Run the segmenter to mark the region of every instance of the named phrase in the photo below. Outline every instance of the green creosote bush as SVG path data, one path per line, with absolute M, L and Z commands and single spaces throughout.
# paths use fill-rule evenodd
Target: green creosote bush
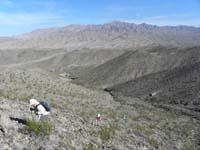
M 144 134 L 148 136 L 154 134 L 154 131 L 150 128 L 148 128 L 144 126 L 138 124 L 136 127 L 136 130 L 143 133 Z
M 4 92 L 1 88 L 0 91 L 0 97 L 4 97 Z
M 89 111 L 85 112 L 87 111 L 82 111 L 79 113 L 80 117 L 82 117 L 84 119 L 95 118 L 95 114 L 97 114 L 95 111 L 91 110 Z
M 154 138 L 148 137 L 147 140 L 149 144 L 156 148 L 160 147 L 159 146 L 159 142 Z
M 70 139 L 68 138 L 70 137 L 65 137 L 65 135 L 61 134 L 58 135 L 60 139 L 59 144 L 62 146 L 67 147 L 71 150 L 76 150 L 76 148 L 70 144 L 72 144 L 72 143 Z
M 21 101 L 25 101 L 25 102 L 29 100 L 33 97 L 33 95 L 27 96 L 29 95 L 22 95 L 17 98 Z
M 184 150 L 196 150 L 195 145 L 194 144 L 190 142 L 186 142 L 185 144 L 184 142 L 183 149 Z
M 107 127 L 108 126 L 102 127 L 100 131 L 98 131 L 98 133 L 100 137 L 103 141 L 106 141 L 110 139 L 112 135 L 115 135 L 117 129 L 118 130 L 119 130 L 118 126 L 114 124 L 110 125 Z
M 0 97 L 3 97 L 7 99 L 11 99 L 10 93 L 9 95 L 8 92 L 1 90 L 0 91 Z
M 92 145 L 84 145 L 82 146 L 83 150 L 96 150 L 96 148 Z
M 63 109 L 59 104 L 51 102 L 50 105 L 54 108 L 59 109 Z
M 48 120 L 40 121 L 42 122 L 37 122 L 32 120 L 28 120 L 27 123 L 27 128 L 29 131 L 34 133 L 38 136 L 42 135 L 47 136 L 49 136 L 52 131 L 53 131 L 53 127 L 52 123 Z
M 64 105 L 62 103 L 62 105 L 52 101 L 50 101 L 50 106 L 54 107 L 52 108 L 60 109 L 64 109 Z

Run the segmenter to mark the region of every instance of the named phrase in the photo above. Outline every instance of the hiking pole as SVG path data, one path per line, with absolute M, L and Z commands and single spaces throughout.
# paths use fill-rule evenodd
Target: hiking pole
M 34 119 L 32 111 L 31 112 L 32 120 L 35 121 L 35 119 Z

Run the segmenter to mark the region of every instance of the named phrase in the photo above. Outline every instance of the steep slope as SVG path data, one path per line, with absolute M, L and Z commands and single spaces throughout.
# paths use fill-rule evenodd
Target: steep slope
M 101 25 L 87 25 L 83 26 L 79 25 L 70 25 L 65 27 L 57 28 L 42 29 L 31 32 L 23 35 L 17 36 L 13 39 L 0 42 L 0 49 L 17 49 L 15 48 L 24 49 L 34 49 L 38 48 L 43 49 L 66 49 L 70 50 L 86 48 L 90 48 L 94 49 L 97 48 L 106 49 L 113 48 L 117 49 L 128 48 L 133 48 L 157 44 L 166 45 L 170 45 L 182 47 L 185 46 L 199 45 L 200 38 L 200 29 L 198 28 L 183 26 L 172 27 L 168 26 L 161 27 L 152 25 L 145 24 L 141 24 L 137 25 L 133 23 L 117 22 L 113 22 Z
M 196 112 L 197 117 L 199 116 L 200 108 L 200 98 L 199 100 L 200 94 L 200 62 L 197 63 L 191 64 L 190 64 L 172 69 L 173 70 L 168 70 L 144 76 L 140 78 L 133 80 L 108 88 L 107 91 L 110 91 L 113 95 L 117 96 L 136 97 L 151 103 L 158 105 L 161 104 L 169 104 L 178 107 L 185 108 L 192 111 Z
M 183 49 L 162 47 L 154 47 L 156 48 L 139 49 L 136 51 L 129 51 L 99 66 L 98 66 L 90 71 L 85 73 L 85 72 L 80 75 L 80 80 L 76 82 L 78 83 L 94 87 L 99 87 L 104 88 L 110 86 L 128 81 L 152 73 L 158 72 L 163 70 L 172 69 L 176 67 L 193 63 L 200 61 L 199 54 L 200 56 L 200 47 L 187 48 Z
M 71 150 L 76 149 L 88 149 L 109 150 L 118 149 L 122 150 L 137 149 L 165 150 L 172 149 L 177 150 L 186 149 L 191 146 L 195 149 L 199 149 L 200 140 L 199 139 L 199 129 L 200 125 L 199 121 L 184 115 L 178 115 L 147 105 L 144 103 L 138 103 L 136 99 L 131 100 L 135 103 L 131 106 L 121 105 L 117 102 L 113 101 L 112 97 L 108 94 L 102 91 L 96 91 L 72 84 L 65 78 L 61 78 L 53 74 L 37 69 L 33 70 L 5 69 L 1 68 L 0 77 L 0 141 L 1 149 L 25 149 L 34 150 L 38 149 L 51 150 L 58 149 L 63 150 L 67 149 Z M 49 136 L 38 135 L 30 131 L 28 127 L 9 119 L 12 117 L 22 119 L 32 119 L 29 109 L 29 105 L 28 100 L 31 98 L 42 100 L 46 99 L 52 105 L 52 110 L 49 119 L 54 128 L 51 131 Z M 96 113 L 101 113 L 103 118 L 97 125 L 95 122 Z M 176 143 L 178 139 L 179 144 Z

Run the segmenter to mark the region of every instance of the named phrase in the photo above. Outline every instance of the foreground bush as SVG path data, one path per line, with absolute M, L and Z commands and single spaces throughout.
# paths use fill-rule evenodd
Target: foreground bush
M 118 127 L 117 125 L 113 125 L 112 123 L 112 125 L 101 127 L 101 129 L 102 130 L 98 131 L 100 138 L 104 141 L 106 141 L 110 139 L 112 135 L 115 135 L 115 132 L 120 129 Z
M 27 123 L 27 129 L 31 132 L 35 133 L 37 136 L 41 135 L 45 136 L 49 136 L 52 131 L 53 131 L 53 127 L 50 121 L 48 120 L 43 121 L 39 122 L 34 121 L 32 120 L 28 120 Z

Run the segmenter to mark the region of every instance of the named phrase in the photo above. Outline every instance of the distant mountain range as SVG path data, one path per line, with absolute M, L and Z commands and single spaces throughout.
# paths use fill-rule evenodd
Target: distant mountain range
M 99 25 L 70 25 L 63 27 L 42 29 L 36 30 L 22 35 L 11 37 L 0 37 L 0 49 L 63 49 L 70 50 L 87 48 L 92 49 L 129 49 L 154 45 L 155 46 L 159 45 L 166 46 L 172 46 L 181 47 L 199 45 L 200 41 L 200 28 L 193 27 L 187 26 L 164 26 L 160 27 L 155 25 L 144 24 L 138 24 L 122 22 L 112 22 L 107 24 Z

